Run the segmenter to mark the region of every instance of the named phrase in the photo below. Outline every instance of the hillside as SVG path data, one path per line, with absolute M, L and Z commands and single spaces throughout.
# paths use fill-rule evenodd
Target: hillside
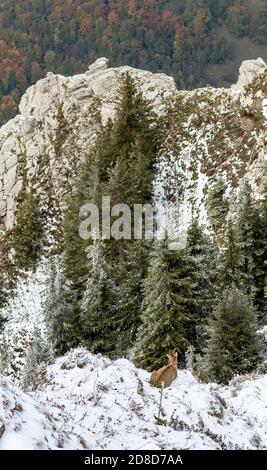
M 16 389 L 8 380 L 1 378 L 2 391 L 0 397 L 0 433 L 1 422 L 6 424 L 0 442 L 0 449 L 110 449 L 140 450 L 189 449 L 221 449 L 228 450 L 267 449 L 267 437 L 266 433 L 267 413 L 265 400 L 267 387 L 266 376 L 255 378 L 250 376 L 237 378 L 227 387 L 222 387 L 215 384 L 203 385 L 188 371 L 179 371 L 177 378 L 170 388 L 164 391 L 163 402 L 162 425 L 155 424 L 158 414 L 160 391 L 150 386 L 147 372 L 135 368 L 131 362 L 121 359 L 114 362 L 79 349 L 72 351 L 48 367 L 41 370 L 37 382 L 37 388 L 26 395 Z
M 241 63 L 238 82 L 230 88 L 200 88 L 190 91 L 178 90 L 172 77 L 126 66 L 110 67 L 107 58 L 100 58 L 84 73 L 71 76 L 49 73 L 26 91 L 20 102 L 18 115 L 0 128 L 0 368 L 2 389 L 0 397 L 0 448 L 113 448 L 263 449 L 267 447 L 264 397 L 266 393 L 266 354 L 259 330 L 266 331 L 267 228 L 266 172 L 267 66 L 261 58 Z M 147 205 L 158 211 L 154 239 L 132 238 L 132 225 L 126 236 L 96 237 L 93 231 L 88 238 L 81 236 L 81 226 L 88 214 L 83 208 L 90 202 L 99 208 L 103 196 L 110 196 L 112 213 L 108 220 L 116 224 L 121 213 L 112 210 L 119 204 L 131 212 L 135 205 L 145 207 L 137 224 L 143 221 Z M 164 394 L 162 422 L 155 424 L 160 391 L 148 384 L 149 371 L 164 365 L 167 351 L 175 349 L 180 353 L 178 377 Z M 174 217 L 169 221 L 160 210 L 168 207 L 173 210 Z

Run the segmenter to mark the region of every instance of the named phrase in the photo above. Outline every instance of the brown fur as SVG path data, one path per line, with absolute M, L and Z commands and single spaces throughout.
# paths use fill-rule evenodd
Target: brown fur
M 150 378 L 150 384 L 154 385 L 155 386 L 161 386 L 164 388 L 168 387 L 173 381 L 177 377 L 178 361 L 178 354 L 175 350 L 173 351 L 169 351 L 171 352 L 167 355 L 169 362 L 169 364 L 163 367 L 156 371 L 153 371 Z

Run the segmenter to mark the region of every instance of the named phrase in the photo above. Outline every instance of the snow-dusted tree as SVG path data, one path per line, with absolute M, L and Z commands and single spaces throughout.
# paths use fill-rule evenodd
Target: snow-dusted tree
M 228 210 L 228 204 L 225 195 L 227 187 L 223 180 L 218 180 L 212 187 L 208 195 L 207 205 L 208 215 L 211 224 L 214 231 L 218 232 L 225 220 L 226 215 Z
M 257 217 L 256 224 L 254 228 L 254 242 L 255 254 L 254 258 L 256 267 L 254 275 L 255 283 L 256 284 L 255 301 L 259 314 L 260 318 L 266 323 L 267 315 L 267 187 L 266 189 L 264 198 L 259 207 L 259 217 Z
M 217 306 L 211 316 L 207 330 L 208 338 L 206 347 L 204 357 L 199 359 L 204 363 L 206 370 L 206 378 L 211 381 L 215 381 L 226 384 L 235 374 L 243 374 L 253 372 L 261 360 L 262 346 L 261 339 L 257 332 L 258 326 L 256 311 L 248 295 L 235 288 L 229 290 L 225 291 Z
M 117 326 L 116 321 L 116 286 L 112 280 L 112 269 L 106 258 L 105 248 L 105 241 L 95 240 L 93 244 L 88 250 L 89 264 L 89 275 L 81 304 L 81 324 L 83 337 L 82 344 L 88 348 L 91 352 L 100 352 L 106 354 L 112 355 L 116 349 L 117 336 L 116 329 Z
M 50 270 L 43 303 L 46 326 L 48 338 L 52 345 L 54 353 L 57 355 L 64 353 L 69 345 L 70 341 L 69 334 L 69 327 L 71 311 L 71 306 L 68 300 L 68 292 L 66 280 L 62 270 L 60 260 L 56 258 L 51 261 Z
M 43 230 L 41 217 L 37 199 L 35 195 L 32 192 L 24 194 L 24 199 L 20 202 L 19 211 L 17 217 L 16 224 L 13 230 L 12 244 L 16 254 L 16 267 L 22 269 L 30 269 L 35 268 L 40 254 L 41 244 L 43 234 Z
M 201 346 L 203 330 L 214 304 L 214 299 L 217 294 L 216 288 L 217 274 L 216 262 L 217 260 L 217 251 L 210 238 L 205 232 L 205 227 L 200 225 L 196 218 L 191 224 L 188 230 L 186 251 L 188 258 L 188 266 L 192 283 L 191 288 L 191 294 L 188 299 L 187 311 L 190 322 L 187 327 L 189 342 L 195 347 L 197 353 Z
M 218 261 L 218 287 L 221 292 L 225 291 L 225 289 L 229 289 L 232 285 L 238 288 L 242 288 L 242 260 L 241 247 L 238 239 L 236 227 L 233 223 L 229 222 L 227 230 L 224 237 L 222 249 Z
M 150 264 L 147 277 L 144 282 L 144 297 L 142 305 L 143 311 L 142 319 L 143 323 L 140 327 L 134 351 L 134 359 L 136 364 L 141 367 L 151 370 L 164 364 L 166 357 L 166 353 L 171 349 L 177 348 L 181 352 L 185 352 L 188 345 L 185 326 L 187 320 L 185 306 L 187 294 L 187 288 L 188 280 L 185 274 L 187 271 L 187 267 L 184 257 L 183 252 L 170 252 L 168 249 L 168 242 L 165 240 L 160 242 L 156 241 L 151 256 Z
M 39 365 L 49 362 L 53 357 L 52 347 L 50 343 L 45 340 L 39 328 L 35 327 L 33 334 L 33 341 L 27 354 L 26 360 L 26 364 L 24 370 L 24 375 L 22 380 L 22 384 L 24 388 L 29 387 L 35 380 Z
M 246 182 L 241 189 L 238 204 L 238 211 L 236 229 L 237 237 L 241 255 L 241 264 L 242 286 L 253 298 L 256 304 L 258 309 L 262 306 L 264 294 L 264 287 L 265 277 L 267 273 L 266 266 L 264 266 L 263 260 L 266 259 L 266 239 L 264 234 L 266 233 L 266 219 L 264 215 L 264 205 L 262 210 L 256 202 L 252 198 L 252 187 Z
M 251 296 L 257 308 L 259 316 L 262 318 L 266 315 L 266 306 L 267 252 L 267 208 L 266 197 L 261 203 L 253 201 L 251 196 L 252 192 L 250 185 L 246 182 L 241 189 L 238 202 L 236 221 L 228 223 L 228 229 L 225 235 L 223 246 L 219 260 L 219 288 L 223 292 L 231 286 L 235 286 L 244 290 Z

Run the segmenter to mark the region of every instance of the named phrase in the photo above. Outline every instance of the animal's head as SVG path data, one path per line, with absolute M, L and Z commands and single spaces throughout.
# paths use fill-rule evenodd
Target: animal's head
M 178 353 L 175 348 L 174 350 L 171 350 L 167 355 L 168 360 L 170 365 L 174 365 L 177 366 L 178 358 Z

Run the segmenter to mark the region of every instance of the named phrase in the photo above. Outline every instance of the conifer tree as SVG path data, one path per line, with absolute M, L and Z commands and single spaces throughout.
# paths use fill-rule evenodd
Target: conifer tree
M 236 227 L 233 223 L 229 223 L 227 231 L 225 236 L 224 243 L 219 259 L 219 270 L 218 281 L 220 292 L 233 286 L 240 288 L 242 287 L 242 273 L 241 269 L 242 265 L 242 257 L 240 244 L 238 239 Z
M 226 215 L 228 210 L 228 204 L 225 198 L 225 194 L 227 187 L 223 180 L 218 180 L 212 187 L 208 195 L 207 207 L 209 220 L 216 234 L 220 229 L 225 220 Z
M 152 198 L 154 171 L 158 148 L 157 132 L 155 126 L 156 119 L 150 105 L 138 91 L 132 76 L 128 73 L 122 77 L 120 92 L 121 98 L 117 111 L 117 117 L 114 124 L 114 144 L 113 148 L 116 159 L 110 173 L 110 177 L 105 188 L 106 193 L 111 196 L 111 205 L 118 203 L 125 203 L 133 210 L 134 204 L 145 204 L 151 202 Z M 121 337 L 123 341 L 117 343 L 118 354 L 125 354 L 133 342 L 140 322 L 141 304 L 142 297 L 141 292 L 141 284 L 147 270 L 148 244 L 143 240 L 121 240 L 117 241 L 111 240 L 109 244 L 109 251 L 110 261 L 120 268 L 113 272 L 113 279 L 118 288 L 118 294 L 120 298 L 115 322 Z M 131 232 L 133 237 L 133 226 Z
M 139 330 L 137 340 L 134 351 L 134 358 L 136 365 L 151 370 L 163 365 L 168 351 L 175 348 L 184 353 L 188 345 L 185 328 L 186 320 L 184 292 L 185 287 L 182 276 L 184 269 L 182 260 L 183 256 L 181 252 L 175 253 L 176 259 L 176 271 L 179 265 L 179 273 L 177 277 L 174 274 L 172 266 L 170 266 L 170 259 L 173 258 L 174 252 L 171 257 L 168 248 L 168 242 L 165 240 L 160 242 L 156 241 L 151 256 L 147 277 L 144 282 L 144 297 L 142 305 L 143 312 L 142 319 L 142 324 Z
M 70 281 L 70 301 L 74 306 L 74 310 L 70 317 L 73 325 L 78 322 L 79 312 L 79 306 L 84 300 L 84 289 L 88 290 L 89 278 L 94 275 L 87 262 L 86 251 L 92 245 L 92 239 L 82 241 L 77 233 L 79 229 L 79 211 L 81 206 L 86 203 L 94 203 L 100 208 L 100 222 L 102 221 L 101 204 L 101 196 L 111 196 L 111 207 L 118 203 L 127 204 L 132 210 L 135 203 L 144 204 L 151 201 L 157 148 L 157 135 L 154 116 L 150 105 L 138 90 L 131 75 L 127 73 L 121 78 L 120 98 L 117 108 L 117 114 L 113 123 L 109 122 L 107 126 L 101 128 L 96 144 L 82 166 L 76 189 L 65 217 L 65 245 L 64 262 L 66 278 Z M 109 327 L 114 339 L 121 331 L 124 339 L 120 342 L 110 338 L 110 344 L 114 345 L 118 354 L 125 354 L 129 348 L 140 322 L 141 290 L 141 283 L 147 269 L 147 257 L 148 251 L 147 244 L 141 240 L 116 240 L 112 239 L 106 241 L 102 247 L 103 259 L 113 269 L 109 268 L 110 283 L 116 287 L 116 293 L 119 297 L 115 307 L 112 291 L 107 289 L 106 294 L 109 298 L 113 313 L 109 317 Z M 89 334 L 85 333 L 85 341 L 89 348 Z M 102 315 L 101 319 L 105 331 L 106 317 Z M 97 317 L 90 316 L 90 323 L 95 319 L 98 323 Z M 111 221 L 111 225 L 116 220 L 114 216 Z M 100 329 L 100 322 L 95 327 Z M 82 318 L 85 314 L 83 307 Z M 90 332 L 92 327 L 87 325 Z M 72 293 L 75 300 L 71 299 Z
M 108 171 L 114 157 L 112 149 L 112 142 L 111 135 L 112 125 L 110 120 L 105 128 L 101 127 L 96 143 L 91 152 L 87 156 L 82 166 L 74 192 L 70 199 L 68 208 L 65 214 L 64 221 L 64 248 L 63 263 L 64 273 L 67 283 L 66 297 L 68 306 L 68 314 L 65 321 L 66 325 L 67 342 L 69 347 L 73 347 L 77 346 L 82 338 L 82 331 L 80 323 L 80 307 L 89 273 L 87 254 L 87 250 L 92 243 L 92 239 L 84 240 L 79 234 L 81 220 L 79 215 L 82 206 L 89 203 L 95 203 L 100 209 L 101 205 L 100 200 L 103 193 L 101 186 L 108 178 Z
M 251 186 L 246 182 L 241 189 L 238 204 L 236 223 L 232 222 L 228 224 L 228 230 L 224 241 L 224 245 L 219 262 L 220 267 L 219 272 L 219 284 L 222 291 L 232 286 L 244 289 L 251 297 L 255 303 L 260 317 L 263 318 L 266 311 L 266 282 L 267 268 L 266 264 L 267 252 L 267 241 L 266 230 L 267 220 L 266 199 L 263 200 L 261 204 L 252 200 L 251 195 Z
M 104 193 L 101 186 L 108 178 L 108 172 L 114 158 L 112 143 L 112 125 L 109 121 L 106 127 L 101 127 L 95 144 L 92 150 L 87 156 L 81 168 L 74 192 L 69 201 L 69 205 L 64 218 L 64 238 L 65 242 L 64 251 L 64 269 L 66 277 L 70 282 L 73 289 L 81 295 L 88 275 L 88 266 L 86 254 L 86 250 L 93 240 L 83 240 L 80 236 L 79 230 L 81 221 L 80 216 L 80 210 L 83 205 L 90 203 L 94 203 L 101 209 L 101 197 Z
M 214 299 L 217 294 L 216 288 L 217 274 L 216 264 L 217 258 L 217 252 L 210 238 L 205 232 L 204 227 L 200 225 L 198 220 L 194 218 L 188 230 L 186 251 L 188 259 L 189 276 L 191 280 L 191 291 L 189 296 L 187 309 L 190 320 L 190 326 L 187 327 L 188 333 L 188 339 L 195 348 L 195 351 L 198 352 L 201 345 L 204 327 L 206 324 L 214 303 Z
M 209 322 L 208 333 L 209 337 L 203 360 L 206 367 L 206 376 L 209 381 L 215 381 L 226 384 L 236 374 L 243 374 L 252 372 L 257 366 L 261 359 L 262 346 L 260 337 L 257 332 L 258 327 L 256 311 L 248 295 L 235 288 L 225 291 L 211 317 Z
M 4 233 L 0 228 L 0 309 L 4 308 L 8 300 L 10 294 L 15 285 L 15 273 L 16 269 L 13 261 L 10 256 L 12 246 L 11 241 L 11 232 Z
M 261 240 L 263 235 L 261 229 L 262 225 L 261 221 L 260 210 L 253 201 L 251 195 L 251 186 L 247 183 L 241 188 L 238 205 L 237 225 L 236 229 L 239 246 L 242 259 L 241 263 L 242 285 L 245 290 L 249 294 L 255 299 L 258 291 L 258 278 L 260 275 L 259 266 L 263 254 L 262 249 L 262 244 Z
M 115 352 L 117 339 L 116 328 L 117 324 L 114 324 L 114 318 L 116 302 L 116 287 L 113 282 L 111 268 L 105 258 L 105 242 L 96 240 L 92 246 L 88 249 L 89 265 L 89 274 L 81 305 L 81 319 L 83 338 L 82 344 L 93 352 L 99 352 L 110 355 Z
M 52 346 L 55 355 L 60 355 L 64 353 L 69 345 L 70 340 L 68 332 L 68 326 L 70 310 L 70 305 L 68 302 L 68 292 L 66 284 L 66 280 L 63 274 L 59 261 L 55 259 L 51 261 L 50 271 L 43 305 L 48 339 Z
M 136 338 L 138 328 L 141 322 L 142 285 L 147 273 L 148 253 L 148 248 L 146 243 L 142 240 L 137 240 L 132 243 L 128 244 L 125 253 L 125 258 L 120 261 L 120 269 L 116 277 L 117 285 L 117 294 L 119 301 L 116 307 L 116 316 L 119 320 L 117 331 L 117 343 L 116 350 L 118 356 L 127 353 L 134 343 Z
M 53 358 L 53 355 L 51 345 L 47 342 L 44 339 L 39 328 L 35 327 L 33 334 L 33 341 L 26 358 L 26 364 L 25 366 L 23 380 L 22 380 L 24 388 L 26 388 L 31 385 L 36 377 L 38 367 L 42 362 L 47 362 Z
M 254 227 L 254 252 L 255 254 L 254 259 L 256 267 L 254 275 L 255 282 L 256 286 L 255 299 L 255 303 L 257 307 L 260 319 L 266 322 L 267 314 L 267 192 L 265 192 L 264 198 L 259 207 L 259 215 L 256 220 L 256 223 Z
M 40 252 L 43 231 L 41 218 L 37 200 L 35 196 L 30 191 L 30 193 L 25 194 L 24 198 L 20 204 L 19 211 L 17 217 L 16 224 L 13 231 L 13 245 L 16 255 L 16 264 L 19 269 L 28 269 L 35 268 L 37 263 Z

